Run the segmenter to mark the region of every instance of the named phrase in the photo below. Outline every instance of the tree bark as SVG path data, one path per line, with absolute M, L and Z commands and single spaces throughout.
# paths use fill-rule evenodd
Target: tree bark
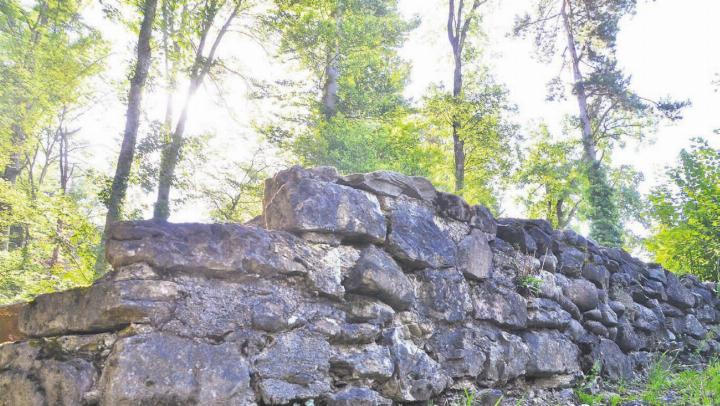
M 454 66 L 453 73 L 453 90 L 452 94 L 454 103 L 459 103 L 462 97 L 463 87 L 462 54 L 468 31 L 473 20 L 476 16 L 475 14 L 480 5 L 486 2 L 481 0 L 473 0 L 471 8 L 467 13 L 467 17 L 463 18 L 464 0 L 458 0 L 457 14 L 454 0 L 449 0 L 449 5 L 447 25 L 447 35 L 452 49 Z M 460 133 L 462 126 L 459 118 L 454 114 L 451 119 L 453 142 L 454 171 L 455 185 L 455 192 L 461 192 L 465 185 L 465 175 L 466 153 L 464 147 L 464 141 Z
M 322 106 L 322 111 L 326 119 L 330 119 L 336 115 L 338 111 L 339 72 L 340 45 L 341 13 L 339 5 L 334 13 L 336 28 L 334 50 L 328 50 L 328 59 L 326 63 L 325 74 L 325 82 L 323 87 Z
M 175 129 L 172 134 L 170 142 L 163 150 L 161 156 L 157 198 L 154 207 L 153 219 L 157 221 L 167 221 L 170 214 L 170 200 L 169 195 L 175 176 L 175 171 L 179 158 L 184 139 L 190 101 L 204 80 L 214 62 L 217 49 L 222 39 L 239 11 L 240 3 L 238 2 L 218 33 L 210 49 L 208 56 L 204 58 L 203 53 L 208 34 L 215 15 L 209 17 L 203 30 L 191 71 L 191 79 L 186 98 Z
M 152 27 L 156 12 L 158 0 L 145 0 L 143 8 L 143 18 L 138 38 L 136 64 L 128 95 L 128 103 L 126 117 L 126 123 L 123 138 L 111 189 L 102 241 L 104 246 L 109 228 L 112 224 L 120 219 L 122 207 L 126 195 L 129 177 L 134 156 L 138 129 L 140 121 L 140 111 L 143 91 L 151 63 L 151 49 L 150 42 L 152 34 Z M 96 266 L 96 271 L 102 272 L 104 265 L 104 255 L 100 252 Z
M 569 0 L 563 0 L 561 14 L 567 38 L 567 46 L 571 59 L 573 73 L 574 87 L 579 109 L 579 118 L 581 123 L 583 152 L 583 160 L 586 165 L 587 174 L 589 185 L 588 200 L 591 210 L 589 217 L 591 221 L 591 231 L 590 236 L 602 244 L 610 246 L 619 246 L 622 242 L 622 238 L 616 204 L 612 195 L 613 190 L 609 182 L 601 161 L 597 155 L 597 144 L 593 132 L 591 118 L 588 109 L 588 98 L 584 85 L 584 80 L 580 67 L 580 61 L 572 29 L 572 6 Z
M 587 97 L 584 85 L 584 80 L 580 68 L 580 59 L 578 54 L 569 14 L 573 11 L 567 11 L 568 0 L 563 0 L 561 12 L 563 23 L 567 38 L 567 45 L 568 51 L 571 57 L 574 84 L 579 111 L 582 133 L 583 157 L 586 163 L 590 166 L 595 166 L 599 164 L 597 161 L 597 150 L 592 130 L 591 119 L 588 112 Z

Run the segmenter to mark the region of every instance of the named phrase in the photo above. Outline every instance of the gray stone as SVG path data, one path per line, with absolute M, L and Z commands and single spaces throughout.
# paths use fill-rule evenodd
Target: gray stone
M 572 319 L 570 314 L 561 308 L 559 304 L 551 300 L 542 298 L 532 298 L 527 302 L 528 316 L 527 324 L 528 328 L 547 328 L 563 330 L 567 327 Z
M 571 279 L 569 284 L 562 289 L 564 293 L 580 310 L 585 311 L 596 308 L 599 304 L 598 291 L 594 284 L 584 279 Z
M 429 346 L 432 351 L 447 374 L 455 378 L 460 377 L 466 377 L 475 378 L 482 373 L 485 365 L 486 358 L 483 345 L 484 337 L 476 331 L 470 328 L 460 327 L 458 328 L 448 328 L 440 329 L 433 334 L 429 341 Z
M 607 304 L 602 303 L 598 306 L 601 313 L 601 320 L 605 326 L 612 327 L 617 326 L 618 322 L 618 317 L 614 310 Z
M 693 307 L 695 304 L 695 299 L 690 290 L 683 286 L 675 275 L 668 273 L 667 275 L 666 292 L 670 303 L 675 306 L 682 309 L 687 309 Z
M 643 339 L 636 333 L 633 327 L 629 324 L 625 322 L 621 322 L 618 326 L 618 330 L 617 335 L 615 341 L 624 352 L 636 351 L 644 347 L 645 344 Z
M 597 336 L 605 338 L 609 338 L 610 334 L 608 328 L 604 326 L 601 322 L 592 320 L 587 320 L 582 323 L 586 330 Z
M 617 301 L 611 301 L 607 303 L 614 312 L 615 312 L 618 317 L 620 317 L 625 313 L 626 309 L 625 305 L 621 302 Z
M 41 295 L 28 305 L 23 307 L 20 312 L 18 322 L 19 329 L 25 334 L 36 337 L 76 333 L 91 333 L 116 330 L 133 323 L 160 323 L 167 320 L 171 315 L 174 307 L 173 301 L 179 297 L 179 288 L 177 284 L 167 281 L 152 281 L 128 280 L 124 281 L 99 283 L 87 288 L 79 288 L 62 292 Z
M 473 214 L 470 206 L 462 197 L 448 193 L 442 192 L 438 192 L 435 199 L 435 204 L 440 215 L 446 217 L 448 217 L 463 222 L 469 222 Z
M 558 260 L 556 256 L 550 253 L 540 256 L 539 261 L 540 259 L 542 269 L 549 272 L 553 273 L 556 271 L 558 264 Z
M 632 324 L 633 326 L 641 330 L 646 331 L 651 333 L 656 331 L 662 326 L 656 314 L 650 309 L 642 305 L 636 303 L 633 307 L 634 319 L 633 317 Z
M 381 249 L 371 245 L 361 251 L 360 257 L 353 268 L 349 272 L 343 284 L 347 291 L 376 297 L 392 306 L 396 310 L 401 311 L 409 308 L 414 301 L 414 294 L 411 282 L 391 257 Z
M 601 373 L 605 376 L 615 381 L 620 380 L 630 380 L 632 376 L 632 360 L 623 353 L 615 342 L 601 338 L 598 344 L 592 349 L 591 356 L 594 362 L 599 362 L 601 366 Z
M 335 347 L 334 353 L 330 359 L 330 371 L 336 375 L 345 378 L 361 379 L 365 378 L 372 379 L 378 382 L 383 382 L 392 377 L 394 370 L 394 365 L 388 349 L 373 343 L 360 347 Z
M 295 331 L 278 336 L 273 344 L 266 349 L 254 359 L 253 369 L 258 381 L 257 386 L 263 402 L 271 404 L 286 404 L 293 400 L 319 397 L 330 392 L 331 388 L 329 377 L 330 360 L 332 351 L 328 343 L 320 337 L 311 334 Z
M 368 323 L 343 323 L 331 334 L 332 342 L 339 344 L 365 344 L 374 342 L 380 336 L 380 328 L 376 325 Z
M 161 333 L 150 333 L 118 340 L 108 360 L 99 383 L 102 395 L 102 404 L 116 405 L 172 404 L 177 405 L 210 404 L 216 405 L 249 404 L 254 403 L 254 396 L 250 388 L 250 376 L 247 363 L 234 345 L 209 345 Z
M 258 228 L 232 224 L 176 224 L 144 221 L 116 223 L 110 228 L 106 247 L 108 260 L 114 268 L 135 263 L 145 263 L 157 270 L 183 271 L 225 277 L 255 275 L 267 278 L 275 276 L 285 278 L 289 275 L 307 275 L 307 259 L 316 257 L 317 253 L 309 248 L 304 241 L 288 233 L 271 232 Z
M 525 253 L 534 254 L 537 250 L 537 246 L 534 239 L 524 229 L 523 224 L 515 219 L 507 219 L 499 219 L 497 227 L 497 236 L 506 241 Z
M 458 247 L 457 262 L 457 269 L 461 272 L 469 279 L 482 280 L 489 278 L 492 270 L 492 262 L 493 254 L 487 241 L 485 234 L 478 230 L 473 230 L 470 235 L 466 236 L 460 243 Z
M 384 324 L 392 318 L 395 314 L 393 308 L 386 304 L 370 298 L 354 295 L 348 295 L 347 300 L 348 321 L 355 323 L 363 323 L 367 322 L 380 325 Z
M 480 205 L 476 205 L 471 207 L 472 215 L 469 223 L 472 227 L 477 228 L 489 235 L 493 240 L 496 235 L 497 231 L 497 224 L 494 218 L 490 212 L 488 208 Z
M 482 344 L 486 346 L 486 359 L 485 368 L 478 381 L 483 385 L 492 386 L 502 385 L 519 377 L 525 374 L 529 356 L 529 348 L 520 337 L 500 330 L 495 327 L 485 326 L 480 325 L 478 328 L 479 333 L 485 336 L 487 340 Z
M 405 402 L 426 401 L 442 392 L 453 380 L 445 373 L 440 365 L 412 342 L 402 337 L 398 328 L 387 332 L 386 342 L 387 341 L 396 366 L 393 378 L 385 383 L 382 387 L 381 393 L 386 396 L 398 402 Z
M 558 258 L 559 263 L 558 270 L 561 273 L 570 277 L 577 277 L 581 275 L 586 256 L 586 254 L 576 248 L 564 245 L 561 245 L 555 253 Z
M 657 266 L 650 266 L 648 269 L 648 278 L 659 282 L 663 284 L 667 284 L 667 279 L 665 274 L 665 270 L 661 267 Z
M 336 184 L 305 178 L 295 182 L 288 182 L 281 186 L 265 208 L 264 217 L 267 227 L 271 229 L 299 232 L 333 233 L 347 239 L 383 242 L 387 231 L 385 220 L 376 197 L 366 192 Z
M 329 396 L 326 402 L 327 406 L 392 406 L 392 401 L 383 397 L 378 393 L 368 388 L 349 387 L 343 389 L 340 391 Z
M 43 406 L 47 404 L 41 388 L 37 382 L 25 373 L 13 371 L 0 372 L 0 391 L 3 395 L 0 398 L 0 406 Z
M 393 197 L 404 195 L 414 198 L 421 199 L 430 202 L 434 201 L 436 195 L 436 191 L 433 185 L 425 178 L 404 175 L 396 172 L 388 171 L 375 171 L 377 172 L 351 174 L 340 178 L 339 182 L 345 185 L 364 190 L 375 194 Z
M 579 360 L 580 352 L 577 346 L 563 335 L 556 331 L 548 330 L 550 331 L 527 332 L 522 335 L 524 341 L 527 345 L 529 349 L 529 358 L 527 366 L 527 376 L 534 377 L 543 377 L 558 374 L 574 374 L 579 373 L 580 369 Z
M 607 289 L 609 286 L 610 272 L 603 266 L 598 264 L 592 263 L 588 263 L 583 266 L 582 275 L 585 279 L 587 279 L 596 284 L 597 287 L 601 289 Z
M 441 231 L 433 218 L 433 209 L 421 203 L 407 199 L 398 199 L 391 204 L 389 209 L 390 229 L 386 244 L 387 250 L 396 258 L 414 268 L 430 267 L 435 268 L 454 266 L 456 259 L 456 247 L 447 234 Z
M 517 329 L 524 329 L 527 325 L 527 307 L 526 300 L 517 293 L 500 287 L 489 281 L 472 289 L 471 294 L 476 319 L 492 321 L 499 325 Z
M 264 184 L 263 213 L 275 195 L 282 186 L 289 182 L 297 182 L 303 179 L 311 179 L 324 182 L 336 182 L 339 177 L 338 171 L 333 167 L 324 166 L 312 168 L 304 168 L 298 165 L 292 167 L 278 172 L 272 177 L 265 180 Z
M 463 276 L 454 268 L 440 270 L 427 269 L 418 273 L 419 286 L 418 290 L 419 312 L 433 318 L 453 322 L 465 320 L 474 308 L 470 299 L 469 288 Z
M 698 320 L 693 314 L 689 314 L 685 316 L 684 323 L 684 327 L 683 332 L 693 337 L 698 339 L 702 339 L 706 336 L 707 330 Z

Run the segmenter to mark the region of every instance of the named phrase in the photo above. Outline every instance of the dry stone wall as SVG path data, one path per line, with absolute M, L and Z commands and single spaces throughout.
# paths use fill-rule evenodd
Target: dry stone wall
M 279 404 L 388 405 L 436 399 L 461 388 L 560 387 L 571 385 L 596 363 L 609 379 L 627 379 L 646 367 L 653 353 L 671 350 L 683 357 L 708 357 L 720 350 L 717 338 L 720 309 L 716 286 L 690 277 L 679 278 L 656 265 L 643 263 L 619 249 L 606 249 L 571 231 L 553 230 L 545 220 L 494 219 L 485 207 L 467 205 L 460 197 L 439 192 L 426 179 L 385 172 L 339 176 L 333 168 L 304 169 L 296 166 L 266 181 L 263 216 L 247 224 L 175 224 L 144 222 L 119 223 L 110 229 L 106 255 L 114 270 L 90 287 L 40 296 L 30 303 L 0 308 L 0 338 L 10 342 L 0 345 L 0 405 L 232 405 Z

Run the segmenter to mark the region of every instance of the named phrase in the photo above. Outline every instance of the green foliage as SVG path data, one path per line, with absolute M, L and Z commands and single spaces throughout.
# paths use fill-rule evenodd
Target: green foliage
M 203 188 L 204 199 L 210 202 L 212 208 L 210 214 L 213 220 L 219 222 L 236 222 L 243 223 L 248 221 L 262 213 L 262 203 L 264 187 L 263 180 L 268 177 L 262 164 L 256 155 L 248 164 L 240 163 L 234 163 L 218 171 L 213 175 L 211 184 Z
M 602 245 L 613 247 L 617 247 L 622 245 L 622 230 L 620 220 L 620 214 L 617 206 L 617 202 L 613 198 L 615 192 L 608 179 L 607 172 L 605 168 L 598 163 L 598 165 L 591 165 L 586 168 L 587 176 L 589 185 L 586 191 L 586 198 L 590 207 L 588 216 L 591 220 L 590 237 Z
M 91 283 L 95 275 L 92 270 L 99 237 L 98 231 L 91 221 L 92 191 L 73 179 L 74 161 L 69 154 L 80 147 L 71 139 L 76 130 L 67 129 L 77 115 L 77 104 L 90 104 L 87 79 L 100 72 L 107 49 L 98 32 L 88 27 L 81 18 L 81 9 L 85 2 L 72 1 L 39 0 L 32 2 L 0 1 L 0 165 L 6 169 L 0 187 L 0 304 L 28 298 L 37 294 Z
M 304 165 L 329 165 L 337 167 L 340 172 L 367 172 L 380 169 L 393 170 L 412 175 L 428 176 L 433 164 L 442 161 L 442 150 L 426 144 L 421 139 L 422 134 L 415 123 L 403 114 L 376 120 L 358 120 L 346 119 L 342 113 L 328 120 L 320 122 L 317 129 L 301 135 L 294 145 L 294 149 Z
M 539 278 L 534 276 L 529 275 L 525 276 L 519 278 L 517 282 L 518 288 L 524 291 L 527 291 L 530 295 L 535 296 L 539 295 L 541 292 L 541 288 L 543 280 Z
M 402 94 L 409 72 L 409 65 L 398 57 L 397 51 L 414 22 L 403 20 L 398 13 L 396 0 L 318 0 L 307 2 L 276 0 L 277 9 L 268 24 L 281 34 L 281 53 L 296 57 L 304 68 L 309 70 L 315 79 L 314 93 L 327 93 L 330 85 L 329 68 L 338 73 L 335 111 L 328 111 L 329 107 L 303 93 L 287 95 L 298 100 L 298 107 L 306 109 L 307 114 L 269 127 L 264 131 L 269 139 L 279 145 L 286 145 L 304 165 L 334 165 L 342 172 L 353 172 L 389 169 L 420 175 L 428 175 L 428 163 L 438 159 L 434 149 L 425 147 L 416 126 L 409 118 L 409 112 Z M 298 120 L 306 126 L 297 131 Z M 293 91 L 290 87 L 284 85 L 284 92 Z
M 692 148 L 681 152 L 678 165 L 666 171 L 667 184 L 654 188 L 649 197 L 650 207 L 647 213 L 652 221 L 652 236 L 646 240 L 646 247 L 654 256 L 655 260 L 673 272 L 694 274 L 704 279 L 720 281 L 720 200 L 720 150 L 711 148 L 705 140 L 695 139 Z
M 0 230 L 11 230 L 11 234 L 3 236 L 5 247 L 0 253 L 0 304 L 29 299 L 37 294 L 86 285 L 92 282 L 95 276 L 93 270 L 97 246 L 100 237 L 98 230 L 89 220 L 89 208 L 81 196 L 41 193 L 32 199 L 16 185 L 0 180 L 0 205 L 9 209 L 0 211 Z
M 543 218 L 547 220 L 556 228 L 561 229 L 567 227 L 574 218 L 582 202 L 582 191 L 585 186 L 585 180 L 584 175 L 580 169 L 580 159 L 579 142 L 571 140 L 554 141 L 546 125 L 541 124 L 538 129 L 533 135 L 532 144 L 524 154 L 521 165 L 515 175 L 514 179 L 524 190 L 520 202 L 525 208 L 528 218 Z
M 518 139 L 517 128 L 509 118 L 515 107 L 509 102 L 507 89 L 499 83 L 485 70 L 465 74 L 463 93 L 457 99 L 440 87 L 431 87 L 424 101 L 423 118 L 426 122 L 427 139 L 441 148 L 447 156 L 446 162 L 434 172 L 443 173 L 446 180 L 436 179 L 450 191 L 454 185 L 453 172 L 453 144 L 452 125 L 454 121 L 459 122 L 458 135 L 462 141 L 465 154 L 465 187 L 459 193 L 473 204 L 478 203 L 498 209 L 500 192 L 507 186 L 514 163 L 513 144 Z
M 584 166 L 589 184 L 586 191 L 587 217 L 592 223 L 590 236 L 603 245 L 618 246 L 622 244 L 621 214 L 615 199 L 617 193 L 609 179 L 603 158 L 610 160 L 615 146 L 622 145 L 627 138 L 641 139 L 654 128 L 661 118 L 676 120 L 681 118 L 680 111 L 690 103 L 664 99 L 655 101 L 642 97 L 631 90 L 629 77 L 625 75 L 619 67 L 616 57 L 616 39 L 619 32 L 619 22 L 624 16 L 634 14 L 637 0 L 595 0 L 590 7 L 585 0 L 535 0 L 532 12 L 517 18 L 514 29 L 516 36 L 532 36 L 540 59 L 550 62 L 560 57 L 564 66 L 572 66 L 572 75 L 567 83 L 559 76 L 549 82 L 548 100 L 565 99 L 569 94 L 578 99 L 579 111 L 572 123 L 582 140 Z

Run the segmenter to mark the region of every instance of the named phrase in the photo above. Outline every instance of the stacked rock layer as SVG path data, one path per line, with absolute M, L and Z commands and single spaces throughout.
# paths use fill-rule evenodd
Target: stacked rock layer
M 0 338 L 11 342 L 0 345 L 0 405 L 87 404 L 112 405 L 276 405 L 308 402 L 331 405 L 382 405 L 431 400 L 460 388 L 567 387 L 595 365 L 610 379 L 628 379 L 648 364 L 654 353 L 672 350 L 683 356 L 709 357 L 720 350 L 717 338 L 720 309 L 716 286 L 690 277 L 679 278 L 658 266 L 646 264 L 617 249 L 605 249 L 571 231 L 554 231 L 545 220 L 494 219 L 485 207 L 468 205 L 459 197 L 437 191 L 426 179 L 385 172 L 339 176 L 333 168 L 303 169 L 295 166 L 266 181 L 263 216 L 247 224 L 175 224 L 144 222 L 119 223 L 110 229 L 106 255 L 115 270 L 87 288 L 38 296 L 33 302 L 0 308 Z

